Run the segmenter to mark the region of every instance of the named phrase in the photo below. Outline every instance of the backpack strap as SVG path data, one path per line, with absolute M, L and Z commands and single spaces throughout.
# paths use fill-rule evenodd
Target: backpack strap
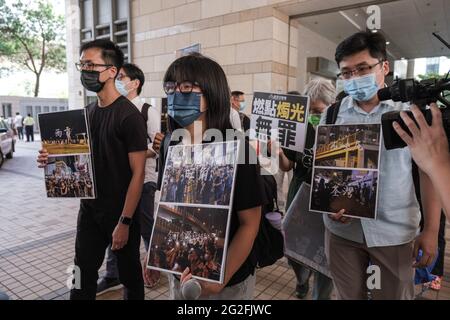
M 341 101 L 339 101 L 334 103 L 327 109 L 326 120 L 326 124 L 335 124 L 335 123 L 337 119 L 337 115 L 338 115 L 341 103 Z
M 165 164 L 171 140 L 171 133 L 169 132 L 168 131 L 161 142 L 160 149 L 160 153 L 157 164 L 157 167 L 155 171 L 158 172 L 157 187 L 158 190 L 160 190 L 162 184 L 162 180 L 164 172 Z
M 148 119 L 148 110 L 150 109 L 151 105 L 147 103 L 144 103 L 142 107 L 142 108 L 141 112 L 143 116 L 146 123 L 147 123 Z
M 332 104 L 327 110 L 326 120 L 326 124 L 335 124 L 335 123 L 337 119 L 342 101 L 342 100 L 348 95 L 343 92 L 341 92 L 338 96 L 335 103 Z

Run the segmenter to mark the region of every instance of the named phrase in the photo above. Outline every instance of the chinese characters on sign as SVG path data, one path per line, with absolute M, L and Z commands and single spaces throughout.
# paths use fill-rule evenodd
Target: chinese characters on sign
M 272 139 L 278 140 L 281 146 L 285 148 L 297 151 L 302 152 L 304 148 L 306 133 L 308 112 L 309 102 L 308 97 L 304 96 L 279 94 L 255 92 L 252 105 L 251 126 L 251 133 L 250 138 L 265 141 Z

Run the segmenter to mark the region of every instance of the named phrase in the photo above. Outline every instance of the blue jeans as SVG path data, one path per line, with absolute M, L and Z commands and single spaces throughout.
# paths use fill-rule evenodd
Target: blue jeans
M 295 273 L 297 280 L 297 286 L 303 285 L 307 283 L 312 273 L 314 273 L 314 280 L 312 296 L 312 300 L 329 300 L 332 292 L 333 286 L 332 280 L 326 276 L 319 272 L 313 271 L 307 267 L 292 260 L 288 259 L 289 264 L 293 269 Z
M 144 184 L 139 204 L 139 208 L 141 228 L 141 236 L 143 240 L 146 251 L 148 251 L 150 239 L 154 221 L 154 203 L 156 188 L 156 184 L 153 182 L 148 182 Z M 106 272 L 105 277 L 110 278 L 119 278 L 117 263 L 117 259 L 115 253 L 111 249 L 111 245 L 107 247 L 106 266 Z

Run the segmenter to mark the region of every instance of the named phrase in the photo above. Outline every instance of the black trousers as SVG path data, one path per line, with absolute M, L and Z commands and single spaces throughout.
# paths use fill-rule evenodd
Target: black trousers
M 80 209 L 78 217 L 75 250 L 75 265 L 80 269 L 80 289 L 75 288 L 71 290 L 70 297 L 71 300 L 95 300 L 97 287 L 98 272 L 103 262 L 106 248 L 112 243 L 112 234 L 117 224 L 118 216 L 104 213 L 97 210 L 88 205 L 82 203 Z M 114 252 L 117 258 L 118 268 L 120 281 L 124 286 L 124 300 L 144 300 L 144 286 L 140 258 L 140 226 L 138 213 L 134 215 L 133 221 L 129 229 L 129 237 L 127 245 L 120 250 Z
M 32 141 L 34 141 L 34 131 L 33 127 L 35 126 L 25 126 L 26 136 L 27 138 L 27 142 Z

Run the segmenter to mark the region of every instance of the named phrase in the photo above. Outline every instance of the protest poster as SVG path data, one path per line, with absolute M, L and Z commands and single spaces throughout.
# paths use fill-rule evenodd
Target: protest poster
M 194 278 L 223 284 L 225 271 L 224 269 L 227 250 L 229 227 L 233 201 L 233 196 L 239 149 L 239 141 L 227 141 L 227 142 L 192 145 L 179 145 L 169 147 L 168 154 L 161 187 L 160 199 L 150 242 L 150 248 L 148 257 L 147 268 L 180 275 L 188 266 Z
M 281 147 L 299 152 L 303 152 L 305 143 L 308 120 L 309 98 L 305 96 L 284 94 L 255 92 L 253 97 L 250 130 L 250 139 L 256 139 L 262 141 L 274 140 L 278 141 Z
M 314 158 L 313 178 L 310 202 L 310 210 L 325 213 L 336 213 L 345 208 L 345 216 L 366 219 L 376 219 L 380 154 L 381 124 L 345 124 L 343 125 L 322 125 L 317 128 Z
M 315 214 L 309 211 L 309 200 L 311 185 L 303 183 L 293 200 L 287 212 L 283 221 L 283 229 L 285 241 L 285 255 L 291 259 L 323 274 L 331 278 L 331 275 L 327 263 L 325 252 L 324 238 L 325 228 L 322 215 Z
M 38 117 L 42 146 L 49 153 L 48 164 L 45 168 L 44 173 L 47 197 L 52 198 L 71 198 L 94 199 L 96 196 L 95 184 L 91 153 L 89 129 L 85 109 L 72 110 L 49 113 L 40 113 Z

